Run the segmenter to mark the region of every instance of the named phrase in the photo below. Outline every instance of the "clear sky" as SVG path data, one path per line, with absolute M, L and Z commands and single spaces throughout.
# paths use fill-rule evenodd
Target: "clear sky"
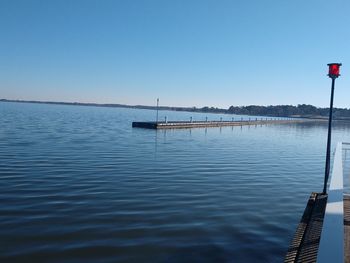
M 232 105 L 312 104 L 318 106 L 328 106 L 331 80 L 327 77 L 327 62 L 342 62 L 341 76 L 336 83 L 335 106 L 350 108 L 350 0 L 344 0 L 133 0 L 41 0 L 0 0 L 0 98 L 12 99 L 136 104 L 154 105 L 158 96 L 161 105 L 178 106 L 212 106 L 226 108 Z

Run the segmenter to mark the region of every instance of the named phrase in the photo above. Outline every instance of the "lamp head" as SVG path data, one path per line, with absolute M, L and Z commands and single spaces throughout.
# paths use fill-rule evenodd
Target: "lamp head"
M 339 63 L 330 63 L 329 65 L 328 63 L 329 69 L 329 71 L 328 76 L 333 79 L 337 78 L 341 75 L 339 74 L 340 72 L 340 66 L 343 64 Z

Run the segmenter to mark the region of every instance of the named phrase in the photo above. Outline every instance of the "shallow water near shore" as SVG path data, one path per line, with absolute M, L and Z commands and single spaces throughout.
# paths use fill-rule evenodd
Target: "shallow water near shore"
M 164 130 L 160 131 L 132 128 L 131 121 L 150 121 L 155 119 L 155 111 L 151 110 L 0 102 L 0 115 L 2 123 L 0 130 L 0 249 L 0 259 L 8 261 L 89 262 L 276 262 L 282 261 L 311 191 L 322 191 L 327 127 L 325 123 L 298 123 L 200 129 Z M 231 120 L 231 115 L 160 111 L 160 118 L 167 116 L 168 120 L 188 120 L 192 115 L 194 120 L 217 119 Z M 333 133 L 333 150 L 337 141 L 350 141 L 350 124 L 335 123 Z

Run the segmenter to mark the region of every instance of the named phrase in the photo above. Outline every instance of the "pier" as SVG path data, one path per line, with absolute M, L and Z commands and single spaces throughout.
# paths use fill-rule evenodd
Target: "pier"
M 349 154 L 350 148 L 350 144 L 339 142 L 335 151 L 331 181 L 329 185 L 329 190 L 327 194 L 321 193 L 312 193 L 309 199 L 285 258 L 285 263 L 303 262 L 334 263 L 350 263 L 350 190 L 349 186 L 350 158 Z
M 214 121 L 172 121 L 150 122 L 133 122 L 131 126 L 136 128 L 157 129 L 174 129 L 195 128 L 218 127 L 232 126 L 255 125 L 278 124 L 294 123 L 307 122 L 314 121 L 310 119 L 279 119 L 255 118 L 248 120 L 242 120 L 226 121 L 222 120 Z

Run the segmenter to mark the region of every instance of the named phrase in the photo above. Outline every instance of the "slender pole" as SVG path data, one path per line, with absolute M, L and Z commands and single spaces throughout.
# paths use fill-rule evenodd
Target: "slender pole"
M 332 118 L 333 105 L 334 91 L 335 79 L 333 76 L 332 81 L 331 96 L 330 103 L 329 118 L 328 129 L 327 148 L 326 157 L 325 174 L 324 183 L 323 194 L 326 194 L 327 190 L 327 184 L 329 176 L 330 168 L 330 156 L 331 140 L 331 136 Z
M 158 123 L 158 117 L 159 103 L 159 98 L 157 98 L 157 103 L 156 116 L 156 123 Z

